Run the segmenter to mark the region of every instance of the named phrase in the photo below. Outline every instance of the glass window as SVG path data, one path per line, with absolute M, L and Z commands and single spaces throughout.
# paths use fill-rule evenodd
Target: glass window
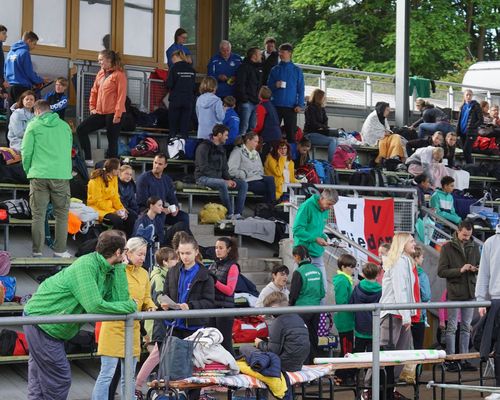
M 166 50 L 174 41 L 174 35 L 176 30 L 180 27 L 184 28 L 188 33 L 188 42 L 185 44 L 190 47 L 194 46 L 196 42 L 196 26 L 197 4 L 197 0 L 165 0 L 165 40 Z M 165 56 L 165 63 L 166 61 L 166 54 Z
M 22 33 L 22 10 L 23 12 L 22 0 L 11 0 L 7 1 L 2 1 L 0 8 L 0 24 L 6 26 L 7 30 L 8 38 L 4 44 L 10 45 L 21 39 Z
M 33 19 L 33 31 L 38 35 L 39 39 L 38 43 L 49 46 L 66 47 L 66 0 L 34 0 Z
M 100 51 L 106 47 L 103 43 L 106 43 L 109 47 L 111 27 L 111 0 L 101 0 L 98 2 L 90 0 L 80 0 L 79 21 L 79 49 L 86 50 Z
M 136 56 L 153 57 L 153 40 L 154 18 L 154 0 L 136 0 L 133 2 L 125 2 L 124 19 L 124 54 Z

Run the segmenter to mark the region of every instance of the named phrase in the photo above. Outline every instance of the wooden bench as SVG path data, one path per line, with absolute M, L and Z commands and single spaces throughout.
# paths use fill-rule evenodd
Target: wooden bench
M 219 196 L 219 191 L 208 188 L 201 187 L 199 188 L 185 188 L 176 192 L 178 197 L 188 197 L 188 213 L 191 213 L 193 208 L 193 198 L 198 196 L 203 197 L 210 197 Z M 234 210 L 234 199 L 238 193 L 237 191 L 229 191 L 229 195 L 231 199 L 233 208 Z M 247 192 L 246 198 L 262 198 L 262 196 L 254 194 L 253 192 Z
M 18 303 L 12 302 L 4 302 L 0 307 L 0 315 L 5 314 L 14 315 L 18 315 L 22 314 L 24 307 L 25 306 Z
M 16 199 L 17 197 L 17 192 L 20 191 L 29 191 L 29 184 L 25 184 L 7 183 L 0 183 L 0 191 L 5 192 L 12 192 L 13 198 Z
M 4 232 L 4 250 L 7 251 L 9 246 L 9 239 L 10 227 L 30 227 L 32 223 L 32 219 L 22 219 L 10 218 L 8 223 L 4 224 L 0 224 L 0 228 L 2 228 L 3 226 Z M 53 227 L 54 225 L 55 227 L 55 220 L 49 220 L 49 226 Z
M 27 355 L 23 355 L 21 356 L 0 356 L 0 365 L 21 364 L 28 362 L 29 356 Z M 95 353 L 79 353 L 75 354 L 67 354 L 68 360 L 82 360 L 96 358 Z
M 142 157 L 124 156 L 119 157 L 124 163 L 132 165 L 137 165 L 141 166 L 142 173 L 146 172 L 146 165 L 152 165 L 153 163 L 154 157 Z M 183 159 L 185 160 L 175 159 L 167 159 L 167 165 L 178 166 L 183 168 L 184 173 L 188 174 L 188 169 L 190 166 L 194 166 L 194 160 L 189 160 Z
M 38 268 L 57 267 L 59 268 L 71 265 L 78 258 L 71 258 L 49 257 L 16 257 L 11 259 L 11 266 L 19 268 Z

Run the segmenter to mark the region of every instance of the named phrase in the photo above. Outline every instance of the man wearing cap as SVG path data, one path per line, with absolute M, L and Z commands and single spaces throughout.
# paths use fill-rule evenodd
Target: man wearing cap
M 286 43 L 279 46 L 279 53 L 280 63 L 274 67 L 272 69 L 267 82 L 267 86 L 272 90 L 272 102 L 276 107 L 280 123 L 283 119 L 287 140 L 291 143 L 295 142 L 295 135 L 297 127 L 297 115 L 304 106 L 304 79 L 302 70 L 291 61 L 293 49 L 291 44 Z

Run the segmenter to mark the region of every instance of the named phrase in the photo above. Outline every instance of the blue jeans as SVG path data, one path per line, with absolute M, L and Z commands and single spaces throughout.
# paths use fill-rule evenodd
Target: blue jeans
M 446 342 L 446 354 L 454 354 L 455 350 L 455 345 L 456 333 L 458 322 L 458 313 L 461 312 L 460 333 L 460 339 L 459 347 L 460 353 L 469 353 L 469 345 L 471 330 L 471 326 L 474 310 L 473 308 L 453 308 L 447 310 L 448 319 L 445 338 Z
M 99 400 L 108 399 L 108 395 L 111 382 L 115 373 L 116 368 L 119 360 L 121 363 L 121 376 L 120 399 L 125 400 L 133 400 L 131 399 L 124 399 L 124 390 L 125 386 L 124 377 L 124 359 L 115 357 L 101 356 L 101 368 L 92 393 L 92 400 Z M 131 382 L 127 382 L 131 387 L 132 393 L 135 393 L 135 378 Z M 133 357 L 133 363 L 134 377 L 137 362 L 137 358 Z
M 245 202 L 248 189 L 248 184 L 244 180 L 238 179 L 233 179 L 236 183 L 236 187 L 231 189 L 232 190 L 237 191 L 237 195 L 236 199 L 235 210 L 233 210 L 231 200 L 229 194 L 229 189 L 225 180 L 221 178 L 214 178 L 203 176 L 198 179 L 197 184 L 211 188 L 215 190 L 219 190 L 220 198 L 223 205 L 227 208 L 229 216 L 236 214 L 242 214 L 244 209 Z
M 326 268 L 324 262 L 324 255 L 322 255 L 318 257 L 311 257 L 311 264 L 312 264 L 319 268 L 322 274 L 324 290 L 325 290 L 325 297 L 321 300 L 321 304 L 325 304 L 326 299 L 327 283 Z
M 448 122 L 447 122 L 441 121 L 443 122 L 431 123 L 421 123 L 418 127 L 418 135 L 421 139 L 428 135 L 432 135 L 433 133 L 437 131 L 441 131 L 445 135 L 449 132 L 455 131 L 455 128 Z
M 338 142 L 337 137 L 331 137 L 324 135 L 320 133 L 310 133 L 305 135 L 311 142 L 312 146 L 328 146 L 328 160 L 331 164 Z
M 276 189 L 274 177 L 268 176 L 262 176 L 262 179 L 248 182 L 248 190 L 258 195 L 262 195 L 264 198 L 264 202 L 269 204 L 275 202 L 276 198 Z
M 255 128 L 256 124 L 256 105 L 250 102 L 246 102 L 239 105 L 238 111 L 240 118 L 239 134 L 241 135 L 246 133 L 246 132 Z

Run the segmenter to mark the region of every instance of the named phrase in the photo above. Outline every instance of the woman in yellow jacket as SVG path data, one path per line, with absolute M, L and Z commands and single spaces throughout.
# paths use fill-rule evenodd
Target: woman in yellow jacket
M 99 215 L 99 221 L 111 226 L 115 229 L 124 231 L 128 237 L 132 234 L 136 218 L 134 215 L 130 215 L 121 202 L 119 194 L 118 183 L 118 178 L 120 163 L 118 159 L 112 158 L 105 161 L 104 166 L 93 171 L 88 184 L 87 205 L 91 207 L 97 211 Z
M 276 199 L 278 200 L 282 197 L 284 189 L 284 185 L 288 183 L 296 183 L 294 165 L 292 158 L 289 144 L 285 140 L 281 140 L 276 147 L 275 146 L 267 156 L 264 167 L 264 174 L 268 176 L 273 176 L 275 180 L 276 190 Z
M 112 322 L 103 322 L 100 330 L 98 348 L 98 354 L 101 355 L 101 367 L 99 375 L 96 381 L 92 395 L 92 400 L 99 400 L 108 399 L 109 388 L 119 360 L 121 363 L 121 375 L 120 398 L 124 399 L 123 395 L 125 386 L 123 370 L 125 335 L 125 327 L 123 321 L 114 321 Z M 151 288 L 148 273 L 142 266 L 146 256 L 147 246 L 147 242 L 141 238 L 135 237 L 127 241 L 127 252 L 128 264 L 126 268 L 126 272 L 130 297 L 136 301 L 137 305 L 137 311 L 153 311 L 157 309 L 151 298 Z M 134 371 L 141 349 L 140 322 L 135 320 L 134 325 Z M 126 382 L 135 390 L 135 382 Z

